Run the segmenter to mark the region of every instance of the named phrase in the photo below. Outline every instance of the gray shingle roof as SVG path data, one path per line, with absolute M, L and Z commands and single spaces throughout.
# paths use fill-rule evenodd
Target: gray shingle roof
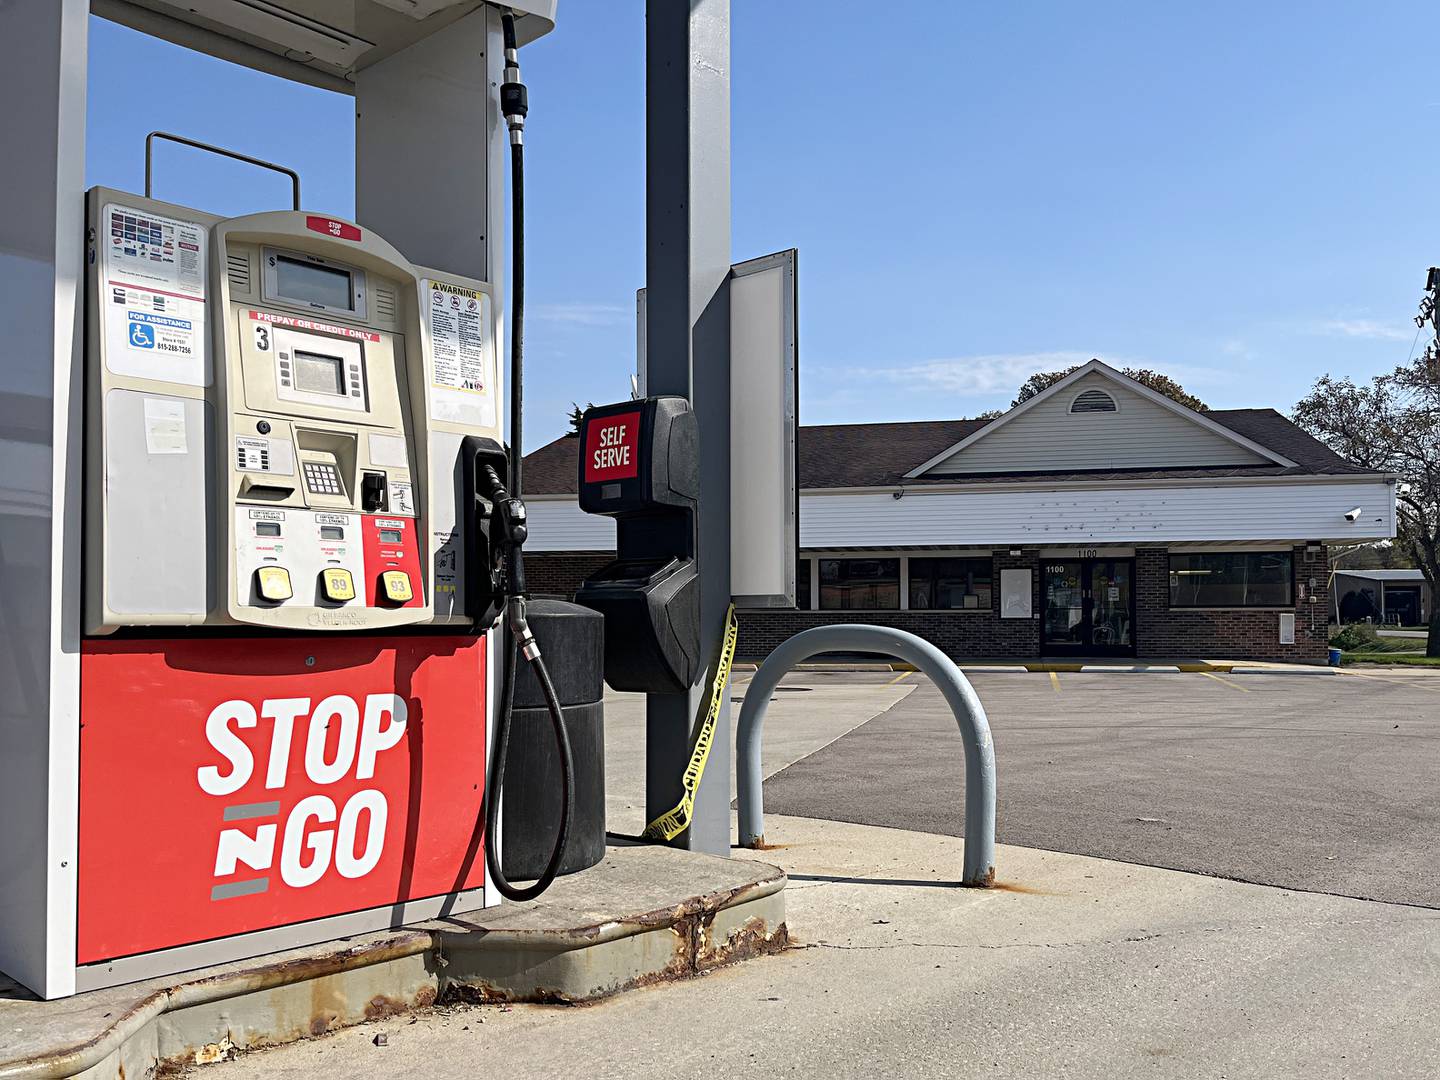
M 801 426 L 797 439 L 799 483 L 802 489 L 847 488 L 955 483 L 1046 482 L 1069 480 L 1146 479 L 1363 474 L 1372 472 L 1346 461 L 1273 409 L 1212 410 L 1204 414 L 1211 420 L 1297 463 L 1295 468 L 1273 465 L 1138 470 L 951 475 L 904 479 L 904 474 L 964 439 L 990 421 L 962 420 Z M 526 456 L 525 489 L 527 494 L 573 494 L 577 491 L 578 437 L 564 436 Z

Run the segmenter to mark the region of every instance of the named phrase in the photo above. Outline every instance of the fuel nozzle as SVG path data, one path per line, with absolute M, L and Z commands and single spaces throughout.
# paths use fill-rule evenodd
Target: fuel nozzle
M 521 547 L 528 536 L 528 518 L 526 508 L 522 500 L 511 496 L 494 467 L 487 464 L 482 467 L 481 474 L 488 489 L 485 493 L 492 503 L 494 518 L 498 526 L 499 544 L 504 550 Z

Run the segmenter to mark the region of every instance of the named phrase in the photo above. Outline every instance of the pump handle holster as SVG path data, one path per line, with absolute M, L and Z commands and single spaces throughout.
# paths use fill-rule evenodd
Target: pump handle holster
M 464 565 L 464 604 L 477 633 L 488 629 L 500 615 L 505 603 L 503 552 L 494 503 L 487 495 L 487 485 L 483 480 L 487 464 L 502 478 L 508 472 L 508 456 L 504 448 L 492 439 L 474 435 L 463 438 L 460 457 L 461 527 L 469 542 Z

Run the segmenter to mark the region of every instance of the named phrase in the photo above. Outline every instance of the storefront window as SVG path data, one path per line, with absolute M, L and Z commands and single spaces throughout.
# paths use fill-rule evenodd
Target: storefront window
M 825 610 L 882 609 L 899 609 L 899 558 L 851 558 L 847 559 L 819 559 L 820 583 L 820 609 Z
M 975 558 L 909 558 L 909 607 L 913 610 L 938 609 L 942 610 L 961 609 L 990 610 L 992 605 L 992 559 L 988 556 Z
M 1293 555 L 1288 552 L 1239 552 L 1171 554 L 1169 570 L 1171 607 L 1287 607 L 1293 605 Z
M 797 560 L 796 571 L 796 609 L 801 610 L 811 610 L 811 575 L 812 559 L 802 556 Z

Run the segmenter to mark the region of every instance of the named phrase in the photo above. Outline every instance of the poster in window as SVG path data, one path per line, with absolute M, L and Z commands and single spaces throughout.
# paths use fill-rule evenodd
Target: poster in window
M 1031 618 L 1033 614 L 1032 589 L 1032 573 L 1028 568 L 1001 569 L 1001 618 Z

